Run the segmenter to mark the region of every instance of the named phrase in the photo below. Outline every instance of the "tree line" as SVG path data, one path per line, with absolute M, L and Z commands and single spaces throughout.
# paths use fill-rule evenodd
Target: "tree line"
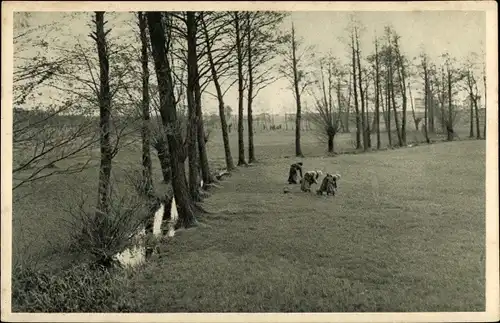
M 455 137 L 455 124 L 459 110 L 455 101 L 459 91 L 467 91 L 470 104 L 470 136 L 481 137 L 479 118 L 481 76 L 477 72 L 477 58 L 473 57 L 461 66 L 454 58 L 446 54 L 440 63 L 432 62 L 424 50 L 417 58 L 408 58 L 401 48 L 400 37 L 392 27 L 386 27 L 383 34 L 374 38 L 372 53 L 362 53 L 360 46 L 361 25 L 353 20 L 348 27 L 348 39 L 344 42 L 349 60 L 345 64 L 331 53 L 320 54 L 298 36 L 293 22 L 289 31 L 278 32 L 289 14 L 282 12 L 228 12 L 188 11 L 184 12 L 134 12 L 135 38 L 124 45 L 112 35 L 106 19 L 114 13 L 96 12 L 92 14 L 90 35 L 93 46 L 78 44 L 70 48 L 56 48 L 62 55 L 49 59 L 41 55 L 31 63 L 18 68 L 14 76 L 15 101 L 20 104 L 35 97 L 36 89 L 43 85 L 62 91 L 71 97 L 62 103 L 38 111 L 38 119 L 14 119 L 14 146 L 37 140 L 33 155 L 23 157 L 14 173 L 31 170 L 21 181 L 19 185 L 57 173 L 77 172 L 88 166 L 88 162 L 62 169 L 47 172 L 56 161 L 75 156 L 97 145 L 100 149 L 98 196 L 97 203 L 100 214 L 109 212 L 112 162 L 120 148 L 127 144 L 126 134 L 139 133 L 142 150 L 141 177 L 143 193 L 150 194 L 153 190 L 151 147 L 156 150 L 165 183 L 171 183 L 179 211 L 179 226 L 189 227 L 196 224 L 196 212 L 204 212 L 196 203 L 202 200 L 202 191 L 217 181 L 210 167 L 206 144 L 209 134 L 203 112 L 202 97 L 209 94 L 217 99 L 219 124 L 224 148 L 226 171 L 258 161 L 254 140 L 255 121 L 260 119 L 270 123 L 268 115 L 254 117 L 253 106 L 260 91 L 280 78 L 288 79 L 295 101 L 295 154 L 302 157 L 301 134 L 303 117 L 313 124 L 319 136 L 327 142 L 328 151 L 333 152 L 335 135 L 340 132 L 350 132 L 350 119 L 355 119 L 356 149 L 372 149 L 371 134 L 376 132 L 376 148 L 381 149 L 380 121 L 385 124 L 389 145 L 406 146 L 408 129 L 407 111 L 411 110 L 416 131 L 421 123 L 427 142 L 431 141 L 429 135 L 440 127 L 450 141 Z M 236 165 L 229 143 L 232 109 L 226 104 L 225 95 L 234 85 L 238 90 L 237 123 L 238 149 Z M 50 119 L 66 114 L 86 117 L 98 115 L 98 133 L 94 132 L 96 125 L 87 118 L 64 130 L 44 127 Z M 418 117 L 413 106 L 412 85 L 418 82 L 424 90 L 424 117 Z M 17 34 L 14 41 L 22 42 L 29 32 Z M 303 111 L 305 101 L 313 102 L 312 111 Z M 39 46 L 48 46 L 46 40 L 42 38 Z M 248 133 L 246 144 L 243 137 L 245 129 Z M 80 70 L 86 71 L 86 77 L 81 76 Z M 486 82 L 483 66 L 483 87 Z

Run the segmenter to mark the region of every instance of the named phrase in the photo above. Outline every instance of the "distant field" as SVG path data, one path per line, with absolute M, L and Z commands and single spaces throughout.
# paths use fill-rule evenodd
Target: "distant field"
M 239 168 L 205 203 L 205 207 L 214 213 L 201 219 L 208 225 L 180 232 L 173 243 L 163 248 L 161 258 L 147 264 L 144 270 L 130 278 L 130 289 L 122 291 L 141 312 L 188 311 L 484 311 L 485 141 L 465 141 L 355 155 L 325 156 L 326 145 L 319 143 L 313 133 L 304 131 L 302 140 L 305 168 L 340 172 L 342 176 L 339 196 L 329 199 L 301 193 L 296 186 L 292 194 L 282 194 L 289 165 L 294 160 L 293 131 L 257 132 L 255 139 L 258 164 L 247 168 Z M 15 194 L 19 196 L 29 193 L 14 205 L 13 219 L 14 261 L 58 265 L 63 264 L 68 228 L 62 223 L 67 216 L 65 210 L 84 192 L 93 200 L 97 183 L 97 168 L 92 168 L 79 174 L 53 177 L 20 189 Z M 113 176 L 119 186 L 125 182 L 123 174 L 140 163 L 140 151 L 138 142 L 121 151 L 115 159 Z M 207 149 L 213 166 L 223 166 L 223 149 L 219 132 L 213 132 Z M 338 152 L 353 150 L 354 134 L 341 134 L 335 139 Z M 233 131 L 231 138 L 233 158 L 237 158 L 237 137 Z M 160 179 L 159 166 L 154 156 L 156 178 Z M 465 129 L 459 133 L 465 137 L 469 134 Z

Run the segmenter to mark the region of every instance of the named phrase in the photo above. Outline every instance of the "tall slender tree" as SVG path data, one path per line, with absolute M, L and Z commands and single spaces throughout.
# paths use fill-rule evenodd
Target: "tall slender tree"
M 484 115 L 483 134 L 483 135 L 486 140 L 487 121 L 487 92 L 486 73 L 485 65 L 483 62 L 483 78 L 484 96 Z
M 365 98 L 363 86 L 363 77 L 360 56 L 359 40 L 358 27 L 354 25 L 354 36 L 356 49 L 355 50 L 356 61 L 353 63 L 357 64 L 358 78 L 358 83 L 360 95 L 361 111 L 361 126 L 362 132 L 361 130 L 363 141 L 363 150 L 367 151 L 368 147 L 368 140 L 367 136 L 370 134 L 367 131 L 367 120 L 366 116 L 367 112 L 365 108 Z
M 405 64 L 406 66 L 406 60 L 401 52 L 399 42 L 400 36 L 393 32 L 393 42 L 394 46 L 395 61 L 397 68 L 397 73 L 399 81 L 399 87 L 401 95 L 402 100 L 401 123 L 401 141 L 402 145 L 406 145 L 407 138 L 406 140 L 407 108 L 407 97 L 406 80 L 407 78 Z
M 421 60 L 420 65 L 423 71 L 424 92 L 424 132 L 425 138 L 427 143 L 430 143 L 429 134 L 428 136 L 429 128 L 429 116 L 430 104 L 429 99 L 431 95 L 430 90 L 429 81 L 430 83 L 430 78 L 428 68 L 428 59 L 426 53 L 421 53 L 420 58 Z
M 224 101 L 224 94 L 219 79 L 221 74 L 217 67 L 218 67 L 218 63 L 221 59 L 214 57 L 213 53 L 214 42 L 225 34 L 226 23 L 223 14 L 219 15 L 214 13 L 212 15 L 212 24 L 216 26 L 211 28 L 212 34 L 209 33 L 208 23 L 207 20 L 211 17 L 207 17 L 207 13 L 203 12 L 201 14 L 201 22 L 206 51 L 211 75 L 211 79 L 214 85 L 218 102 L 219 116 L 221 124 L 221 130 L 224 147 L 226 166 L 226 168 L 229 172 L 235 168 L 229 142 L 229 135 L 230 129 L 227 120 L 231 118 L 231 109 L 228 105 L 226 108 Z M 232 46 L 228 49 L 224 49 L 227 54 L 232 51 Z M 221 58 L 222 58 L 222 62 L 227 58 L 225 53 Z
M 183 160 L 184 160 L 185 150 L 182 143 L 182 136 L 178 124 L 176 106 L 173 89 L 173 84 L 171 67 L 167 55 L 170 48 L 170 39 L 166 38 L 166 34 L 165 29 L 171 28 L 168 25 L 168 20 L 163 21 L 161 12 L 147 12 L 146 14 L 150 36 L 151 45 L 158 85 L 160 101 L 160 113 L 163 125 L 167 135 L 172 177 L 172 185 L 177 206 L 179 210 L 179 220 L 178 225 L 188 227 L 196 224 L 195 211 L 193 202 L 190 198 L 187 185 Z
M 279 68 L 280 72 L 290 83 L 295 100 L 296 109 L 295 120 L 295 154 L 299 157 L 303 157 L 301 142 L 302 108 L 302 95 L 305 90 L 312 82 L 308 79 L 310 72 L 305 62 L 313 57 L 312 51 L 312 47 L 304 47 L 301 39 L 298 38 L 295 31 L 294 23 L 292 21 L 291 33 L 285 36 L 281 41 L 284 46 L 282 54 L 283 61 Z
M 248 142 L 248 160 L 250 164 L 256 161 L 255 156 L 254 144 L 253 139 L 253 114 L 252 109 L 254 85 L 254 77 L 253 58 L 252 54 L 253 50 L 252 47 L 253 45 L 252 40 L 253 34 L 252 32 L 254 16 L 255 14 L 247 10 L 246 15 L 247 32 L 246 30 L 247 40 L 246 45 L 247 57 L 248 69 L 247 67 L 248 78 L 247 101 L 247 120 Z
M 245 159 L 244 138 L 244 115 L 243 117 L 244 111 L 243 101 L 244 99 L 244 77 L 243 73 L 244 55 L 244 31 L 241 12 L 235 11 L 233 14 L 233 21 L 236 40 L 236 52 L 238 80 L 238 161 L 237 166 L 248 165 Z
M 253 102 L 261 90 L 276 80 L 275 73 L 271 72 L 273 58 L 274 60 L 278 53 L 278 45 L 281 37 L 280 33 L 276 32 L 287 13 L 269 11 L 265 12 L 254 12 L 248 11 L 245 13 L 246 27 L 246 41 L 245 48 L 246 52 L 247 72 L 246 86 L 247 92 L 247 114 L 248 152 L 248 161 L 251 163 L 256 161 L 254 142 L 253 111 Z
M 303 156 L 301 146 L 301 119 L 302 115 L 301 96 L 301 91 L 299 88 L 300 78 L 300 74 L 298 69 L 297 56 L 297 43 L 295 35 L 295 28 L 292 22 L 292 36 L 291 40 L 292 50 L 293 77 L 294 81 L 294 90 L 296 102 L 296 126 L 295 141 L 295 150 L 296 156 Z
M 150 192 L 153 188 L 152 173 L 152 164 L 150 148 L 151 144 L 150 117 L 150 109 L 149 102 L 150 104 L 149 89 L 149 60 L 148 49 L 147 24 L 146 18 L 143 12 L 138 12 L 138 23 L 140 32 L 141 48 L 142 83 L 142 117 L 143 121 L 141 130 L 142 144 L 142 163 L 143 169 L 142 173 L 143 181 L 143 188 L 146 193 Z
M 100 129 L 100 151 L 101 155 L 99 176 L 98 199 L 97 209 L 104 214 L 108 214 L 110 209 L 110 193 L 111 185 L 110 180 L 112 164 L 112 151 L 110 134 L 111 122 L 111 99 L 109 75 L 109 61 L 108 46 L 106 40 L 106 36 L 111 30 L 105 30 L 104 12 L 96 10 L 94 23 L 96 28 L 95 32 L 90 35 L 96 42 L 99 60 L 100 74 L 100 86 L 98 99 L 99 103 L 100 119 L 99 127 Z
M 361 149 L 361 134 L 362 126 L 360 113 L 358 100 L 357 77 L 358 79 L 357 72 L 357 62 L 356 57 L 357 53 L 355 45 L 355 34 L 354 29 L 351 33 L 351 41 L 352 75 L 352 84 L 354 99 L 355 112 L 356 124 L 356 149 Z
M 187 71 L 188 75 L 187 82 L 187 95 L 188 113 L 187 144 L 189 163 L 189 187 L 191 198 L 195 201 L 199 200 L 199 162 L 197 146 L 198 131 L 197 112 L 195 93 L 196 83 L 198 82 L 197 67 L 196 33 L 197 26 L 195 12 L 191 11 L 188 11 L 185 18 L 187 30 Z
M 380 127 L 380 74 L 379 55 L 378 42 L 378 38 L 376 38 L 375 41 L 375 55 L 374 59 L 375 63 L 375 115 L 376 123 L 377 143 L 377 149 L 381 149 Z

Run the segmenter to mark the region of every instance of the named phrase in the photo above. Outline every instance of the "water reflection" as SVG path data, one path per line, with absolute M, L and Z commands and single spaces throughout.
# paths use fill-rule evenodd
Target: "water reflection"
M 146 248 L 145 243 L 146 231 L 144 227 L 135 235 L 134 240 L 135 242 L 133 247 L 127 249 L 122 252 L 115 255 L 115 259 L 124 267 L 133 267 L 143 263 L 146 259 Z M 155 237 L 160 237 L 162 233 L 162 224 L 165 212 L 165 204 L 161 203 L 157 211 L 155 212 L 152 232 Z M 170 212 L 170 218 L 167 224 L 167 236 L 172 238 L 175 234 L 175 225 L 178 219 L 178 214 L 175 199 L 174 197 L 172 200 Z

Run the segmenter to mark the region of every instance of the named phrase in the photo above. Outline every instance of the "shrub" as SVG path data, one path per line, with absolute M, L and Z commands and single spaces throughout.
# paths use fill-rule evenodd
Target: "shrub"
M 137 243 L 136 236 L 138 232 L 152 221 L 156 208 L 155 201 L 151 201 L 144 197 L 139 197 L 131 198 L 129 196 L 120 198 L 114 196 L 111 200 L 111 205 L 109 214 L 104 214 L 94 209 L 89 209 L 85 207 L 85 201 L 83 200 L 74 208 L 70 210 L 71 218 L 69 222 L 68 230 L 70 230 L 71 251 L 89 259 L 91 263 L 98 264 L 109 268 L 114 262 L 114 256 Z
M 129 312 L 134 311 L 129 300 L 123 297 L 123 291 L 126 286 L 126 277 L 120 277 L 114 272 L 98 267 L 92 268 L 87 265 L 79 265 L 57 273 L 32 269 L 32 268 L 18 266 L 14 268 L 12 279 L 12 312 Z

